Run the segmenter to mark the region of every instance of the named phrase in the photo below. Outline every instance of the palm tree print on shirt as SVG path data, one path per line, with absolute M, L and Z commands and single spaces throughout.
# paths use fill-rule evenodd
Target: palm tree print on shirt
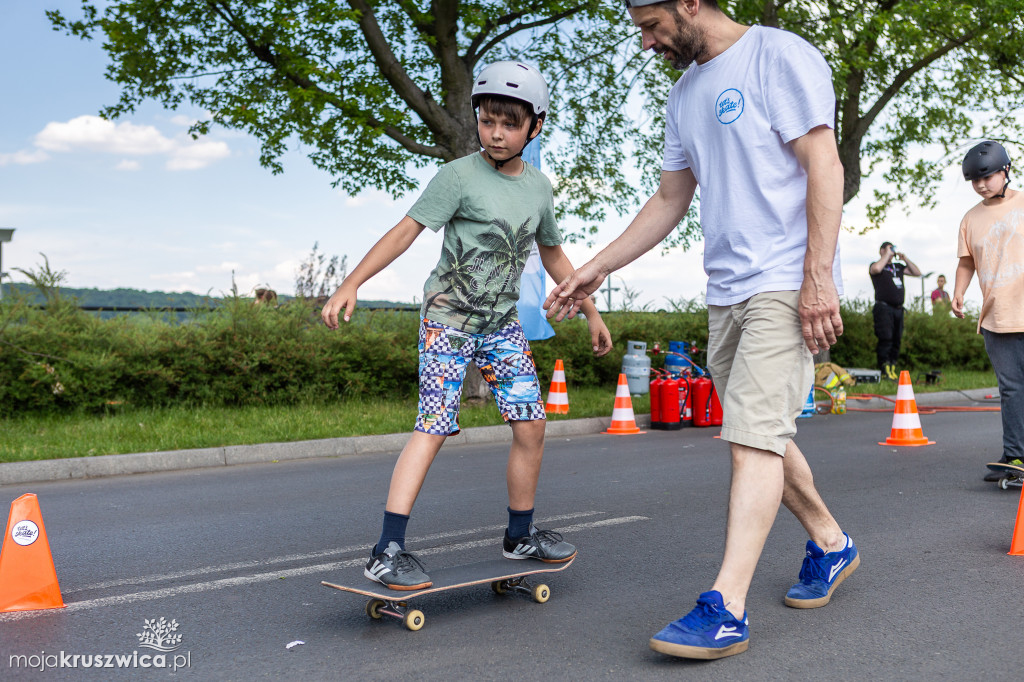
M 491 222 L 498 230 L 483 235 L 481 241 L 489 250 L 484 254 L 494 266 L 488 274 L 488 282 L 501 281 L 501 285 L 493 290 L 489 316 L 480 322 L 479 329 L 487 328 L 498 314 L 498 303 L 501 295 L 507 293 L 517 279 L 533 245 L 534 235 L 530 228 L 530 219 L 525 220 L 518 228 L 514 228 L 503 219 L 495 218 Z M 506 317 L 511 309 L 505 313 Z

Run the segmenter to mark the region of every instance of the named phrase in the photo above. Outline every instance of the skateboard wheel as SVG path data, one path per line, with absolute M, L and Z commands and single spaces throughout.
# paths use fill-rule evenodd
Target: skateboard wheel
M 491 589 L 497 594 L 503 594 L 507 591 L 507 587 L 504 581 L 495 581 L 491 583 Z
M 372 599 L 366 603 L 365 611 L 368 616 L 374 619 L 381 619 L 382 615 L 379 609 L 385 605 L 384 601 L 377 599 Z
M 540 603 L 546 603 L 550 598 L 550 590 L 548 586 L 544 584 L 540 584 L 533 587 L 532 592 L 532 597 L 535 602 Z
M 1010 480 L 1008 478 L 1004 477 L 999 480 L 999 487 L 1004 490 L 1008 489 Z
M 424 614 L 418 610 L 410 610 L 404 617 L 404 626 L 411 631 L 417 631 L 421 629 L 425 622 Z

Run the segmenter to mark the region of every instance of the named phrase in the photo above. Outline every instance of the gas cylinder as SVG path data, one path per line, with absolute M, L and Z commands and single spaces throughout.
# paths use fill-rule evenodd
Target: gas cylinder
M 681 424 L 684 426 L 693 426 L 693 407 L 692 384 L 693 380 L 689 374 L 683 374 L 679 380 L 679 389 L 678 400 L 681 418 Z
M 682 425 L 680 421 L 679 398 L 679 380 L 669 375 L 661 385 L 660 390 L 661 394 L 660 398 L 661 416 L 662 428 L 666 430 L 678 430 Z
M 641 395 L 649 389 L 649 379 L 651 371 L 651 360 L 647 355 L 647 342 L 634 341 L 630 340 L 627 344 L 627 351 L 622 360 L 621 373 L 626 375 L 630 393 L 634 395 Z
M 660 402 L 661 394 L 661 387 L 665 380 L 660 371 L 654 375 L 650 383 L 650 403 L 651 429 L 663 429 L 663 424 L 661 420 L 661 406 Z
M 681 375 L 683 371 L 687 369 L 691 366 L 687 359 L 689 357 L 687 351 L 689 347 L 687 343 L 683 341 L 670 341 L 668 353 L 665 359 L 665 369 L 677 377 Z

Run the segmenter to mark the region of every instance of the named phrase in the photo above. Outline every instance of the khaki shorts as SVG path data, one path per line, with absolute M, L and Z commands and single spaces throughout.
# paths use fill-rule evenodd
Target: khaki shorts
M 788 443 L 796 434 L 796 418 L 801 413 L 813 383 L 813 357 L 803 341 L 798 310 L 799 291 L 762 292 L 743 302 L 730 306 L 708 306 L 709 319 L 708 366 L 723 407 L 722 440 L 783 455 Z

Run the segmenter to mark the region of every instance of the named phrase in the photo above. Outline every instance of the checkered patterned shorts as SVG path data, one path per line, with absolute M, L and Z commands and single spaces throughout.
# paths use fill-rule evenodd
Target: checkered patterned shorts
M 458 418 L 463 381 L 468 363 L 475 361 L 491 390 L 500 411 L 506 422 L 546 419 L 535 363 L 526 338 L 518 319 L 491 334 L 472 334 L 424 318 L 419 330 L 419 410 L 415 430 L 435 435 L 453 435 L 459 432 Z

